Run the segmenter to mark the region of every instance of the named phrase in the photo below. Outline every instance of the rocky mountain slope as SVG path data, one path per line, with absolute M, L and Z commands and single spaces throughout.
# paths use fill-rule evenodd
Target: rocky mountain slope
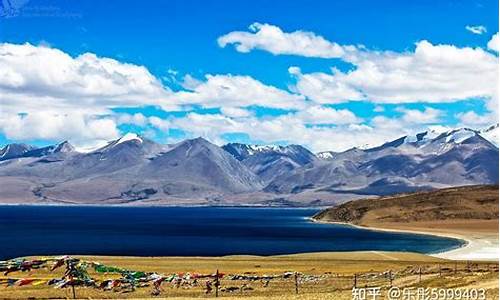
M 355 148 L 340 152 L 324 152 L 316 155 L 300 145 L 278 146 L 260 146 L 232 143 L 220 147 L 201 138 L 193 139 L 170 145 L 162 145 L 143 137 L 132 134 L 127 134 L 101 148 L 85 153 L 79 152 L 68 142 L 39 148 L 22 144 L 10 144 L 0 150 L 0 202 L 23 203 L 161 204 L 166 205 L 327 205 L 365 196 L 378 196 L 461 185 L 488 184 L 498 184 L 498 148 L 486 138 L 495 138 L 499 126 L 493 126 L 483 131 L 475 131 L 467 128 L 455 129 L 444 132 L 426 132 L 411 136 L 406 136 L 373 148 L 363 149 Z
M 298 193 L 307 190 L 321 190 L 336 193 L 352 193 L 366 195 L 383 195 L 449 186 L 483 183 L 498 183 L 498 148 L 484 138 L 476 131 L 470 129 L 462 128 L 438 134 L 426 132 L 411 136 L 403 137 L 374 148 L 364 149 L 353 148 L 341 153 L 330 152 L 321 154 L 322 159 L 295 170 L 288 175 L 275 179 L 265 187 L 266 191 L 278 193 Z
M 305 148 L 299 145 L 279 146 L 263 146 L 249 145 L 237 143 L 231 143 L 221 147 L 225 150 L 230 153 L 257 175 L 266 183 L 283 176 L 296 169 L 313 162 L 318 159 L 314 154 Z

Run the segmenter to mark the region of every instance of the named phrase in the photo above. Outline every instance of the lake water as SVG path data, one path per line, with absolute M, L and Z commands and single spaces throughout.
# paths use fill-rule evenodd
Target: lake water
M 229 208 L 197 207 L 193 208 L 167 207 L 104 207 L 60 206 L 0 206 L 0 259 L 5 259 L 30 255 L 56 255 L 65 254 L 155 256 L 213 256 L 237 254 L 273 255 L 305 252 L 369 250 L 408 251 L 424 253 L 436 252 L 461 246 L 462 242 L 454 239 L 399 233 L 378 232 L 341 225 L 319 224 L 310 222 L 307 218 L 313 215 L 318 210 L 306 209 L 264 208 Z

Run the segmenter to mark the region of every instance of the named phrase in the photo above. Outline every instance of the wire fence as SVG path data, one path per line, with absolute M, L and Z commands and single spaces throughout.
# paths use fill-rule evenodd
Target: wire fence
M 133 284 L 123 279 L 123 269 L 96 264 L 96 270 L 104 269 L 111 271 L 100 274 L 89 272 L 92 285 L 85 285 L 79 280 L 59 287 L 65 290 L 65 296 L 70 298 L 87 297 L 89 292 L 102 295 L 106 293 L 111 298 L 119 298 L 126 293 L 131 293 L 134 297 L 155 296 L 167 297 L 172 296 L 199 297 L 252 296 L 264 296 L 321 293 L 347 292 L 355 288 L 381 288 L 417 286 L 433 279 L 450 279 L 472 275 L 492 273 L 498 273 L 499 267 L 496 263 L 477 263 L 467 262 L 454 262 L 419 264 L 409 264 L 405 267 L 394 270 L 390 269 L 377 272 L 373 271 L 350 274 L 330 272 L 311 274 L 290 271 L 279 274 L 270 275 L 253 273 L 235 274 L 225 274 L 222 269 L 217 269 L 211 274 L 204 275 L 184 273 L 170 275 L 170 279 L 158 280 L 162 277 L 155 273 L 143 273 L 149 280 L 141 280 L 140 276 Z M 7 283 L 4 288 L 23 289 L 16 283 L 23 280 L 28 280 L 30 284 L 35 284 L 39 278 L 34 277 L 28 278 L 0 278 L 0 283 Z M 66 274 L 71 273 L 71 264 L 67 264 Z M 117 276 L 111 276 L 114 271 L 122 274 L 121 279 Z M 16 280 L 14 284 L 9 284 L 7 280 Z M 138 272 L 126 271 L 133 275 Z M 71 260 L 67 258 L 66 263 Z

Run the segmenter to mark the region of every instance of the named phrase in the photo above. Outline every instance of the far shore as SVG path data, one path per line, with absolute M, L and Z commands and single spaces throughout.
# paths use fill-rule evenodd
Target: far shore
M 245 204 L 237 205 L 229 202 L 227 205 L 221 204 L 216 205 L 201 203 L 203 204 L 162 204 L 140 203 L 106 203 L 102 204 L 92 203 L 83 203 L 61 202 L 28 202 L 24 203 L 6 202 L 0 202 L 0 206 L 25 207 L 41 206 L 44 207 L 102 207 L 107 208 L 111 207 L 138 208 L 149 208 L 153 207 L 166 208 L 252 208 L 275 209 L 295 209 L 322 210 L 331 207 L 331 205 L 311 206 L 303 205 L 305 206 L 285 206 L 275 205 L 253 204 Z
M 322 221 L 310 218 L 312 222 L 330 224 L 341 224 L 375 231 L 396 232 L 429 235 L 458 239 L 464 241 L 463 247 L 447 250 L 442 252 L 428 255 L 444 259 L 459 260 L 494 261 L 499 261 L 499 243 L 498 220 L 445 221 L 402 223 L 383 223 L 364 225 L 358 225 L 344 222 Z

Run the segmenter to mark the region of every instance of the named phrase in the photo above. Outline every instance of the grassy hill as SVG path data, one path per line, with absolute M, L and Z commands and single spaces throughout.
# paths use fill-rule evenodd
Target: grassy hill
M 457 221 L 461 220 L 468 221 L 497 220 L 499 215 L 499 186 L 482 185 L 480 186 L 469 186 L 449 188 L 427 192 L 420 192 L 373 199 L 364 199 L 351 201 L 335 207 L 327 209 L 316 214 L 313 218 L 318 221 L 343 222 L 366 226 L 380 225 L 394 223 L 406 223 L 436 221 Z

